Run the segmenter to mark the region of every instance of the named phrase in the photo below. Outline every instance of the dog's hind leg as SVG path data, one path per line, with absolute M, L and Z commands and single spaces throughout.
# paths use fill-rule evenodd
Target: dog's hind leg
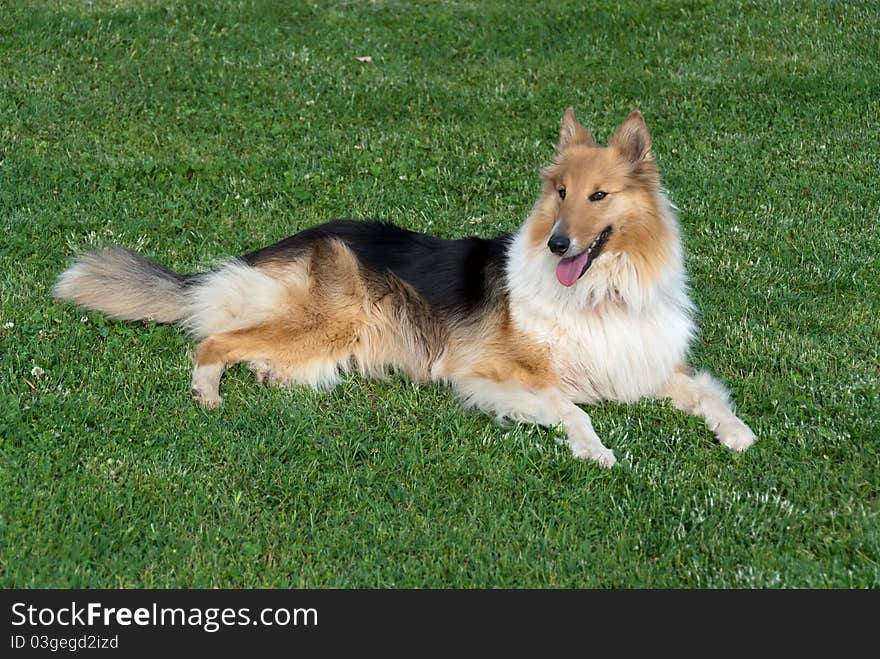
M 271 384 L 277 384 L 274 381 L 274 370 L 271 364 L 264 360 L 256 360 L 248 363 L 248 368 L 253 372 L 258 383 L 266 385 Z
M 617 462 L 613 451 L 604 446 L 593 428 L 589 415 L 555 388 L 532 390 L 509 381 L 498 382 L 485 378 L 461 378 L 454 382 L 455 389 L 465 402 L 499 418 L 537 424 L 550 427 L 561 424 L 566 432 L 568 445 L 577 458 L 594 460 L 607 469 Z
M 673 377 L 662 392 L 662 396 L 670 399 L 675 407 L 687 413 L 701 417 L 705 420 L 709 429 L 713 431 L 721 444 L 735 451 L 743 451 L 753 444 L 756 438 L 752 431 L 732 411 L 728 393 L 720 383 L 707 373 L 699 373 L 693 377 L 679 370 Z
M 225 368 L 225 364 L 221 362 L 211 363 L 201 363 L 197 362 L 192 374 L 191 385 L 191 392 L 194 399 L 207 408 L 216 408 L 221 404 L 221 400 L 219 392 L 219 384 L 222 373 Z
M 353 323 L 335 325 L 331 331 L 322 327 L 295 326 L 287 322 L 276 322 L 213 335 L 201 342 L 196 351 L 195 366 L 192 377 L 192 392 L 195 399 L 207 407 L 214 408 L 220 404 L 219 383 L 224 367 L 241 362 L 250 362 L 268 366 L 272 374 L 282 374 L 287 383 L 299 383 L 322 389 L 332 388 L 339 380 L 339 373 L 350 361 L 353 348 L 358 340 L 357 326 Z
M 252 360 L 247 362 L 247 368 L 254 373 L 255 378 L 258 383 L 267 386 L 279 386 L 281 387 L 296 383 L 295 378 L 288 376 L 286 368 L 277 362 L 272 362 L 265 360 Z
M 230 345 L 226 335 L 220 334 L 208 338 L 201 342 L 196 350 L 195 363 L 191 381 L 191 392 L 194 399 L 207 408 L 217 408 L 221 403 L 221 398 L 219 392 L 219 385 L 222 374 L 229 362 Z

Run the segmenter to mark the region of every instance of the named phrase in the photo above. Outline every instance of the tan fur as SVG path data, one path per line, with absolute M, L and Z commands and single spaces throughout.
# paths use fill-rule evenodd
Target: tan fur
M 558 377 L 550 363 L 548 350 L 527 337 L 514 327 L 506 305 L 480 320 L 457 329 L 447 345 L 442 365 L 435 369 L 434 375 L 453 381 L 462 377 L 477 378 L 494 382 L 508 382 L 536 390 L 558 385 Z
M 316 250 L 302 261 L 284 265 L 275 262 L 258 269 L 274 279 L 288 292 L 271 319 L 207 337 L 197 348 L 193 394 L 209 406 L 219 401 L 218 385 L 222 368 L 240 362 L 248 362 L 261 380 L 275 384 L 306 384 L 326 389 L 336 383 L 338 374 L 353 368 L 373 377 L 392 369 L 406 373 L 413 381 L 426 381 L 433 377 L 455 381 L 465 377 L 504 383 L 536 390 L 558 385 L 558 379 L 549 362 L 547 351 L 515 329 L 506 306 L 493 310 L 492 314 L 450 329 L 408 285 L 392 275 L 364 278 L 354 255 L 341 242 L 332 242 L 328 248 Z M 304 267 L 308 274 L 307 284 L 301 279 Z
M 607 226 L 613 226 L 613 232 L 605 247 L 606 252 L 627 254 L 643 282 L 648 285 L 656 279 L 672 256 L 672 248 L 678 237 L 664 220 L 656 198 L 661 182 L 653 158 L 650 154 L 651 143 L 649 134 L 640 113 L 633 112 L 615 133 L 606 148 L 596 146 L 587 130 L 578 124 L 570 108 L 564 118 L 554 162 L 541 173 L 544 180 L 541 197 L 535 207 L 529 227 L 529 240 L 537 248 L 544 248 L 554 227 L 559 227 L 583 249 Z M 590 195 L 600 190 L 609 194 L 605 199 L 595 202 L 589 200 Z M 565 199 L 560 198 L 559 189 L 565 189 Z
M 284 264 L 272 262 L 257 269 L 273 278 L 286 292 L 273 317 L 250 326 L 212 334 L 197 347 L 193 394 L 208 405 L 219 401 L 218 387 L 222 368 L 240 362 L 249 362 L 261 380 L 282 385 L 303 384 L 325 389 L 335 385 L 341 372 L 356 369 L 366 375 L 380 376 L 390 369 L 402 371 L 415 381 L 426 381 L 430 376 L 430 364 L 442 348 L 444 329 L 431 310 L 409 286 L 393 276 L 376 276 L 371 280 L 362 278 L 356 257 L 341 242 L 331 241 L 300 261 Z
M 226 366 L 246 362 L 261 382 L 282 385 L 303 384 L 326 389 L 335 385 L 343 373 L 354 370 L 378 378 L 395 369 L 417 382 L 448 382 L 465 403 L 500 418 L 562 427 L 573 454 L 610 468 L 617 459 L 602 443 L 580 404 L 608 400 L 631 402 L 646 396 L 668 396 L 679 409 L 703 417 L 723 445 L 742 451 L 754 441 L 754 434 L 733 414 L 725 389 L 707 374 L 689 375 L 684 362 L 693 327 L 674 212 L 662 193 L 647 126 L 639 112 L 629 114 L 605 147 L 598 147 L 569 107 L 563 118 L 554 162 L 544 170 L 542 192 L 522 230 L 509 241 L 504 261 L 494 260 L 485 282 L 485 298 L 474 308 L 439 309 L 393 273 L 368 270 L 341 240 L 330 238 L 307 243 L 307 248 L 272 251 L 262 260 L 250 255 L 206 274 L 182 277 L 134 253 L 119 249 L 85 255 L 61 276 L 55 290 L 58 296 L 121 318 L 153 318 L 164 322 L 183 321 L 199 339 L 192 378 L 192 395 L 206 407 L 220 405 L 219 383 Z M 581 254 L 607 226 L 613 228 L 605 246 L 578 283 L 557 281 L 560 253 L 551 254 L 546 244 L 552 231 L 562 229 Z M 589 200 L 598 190 L 608 194 L 603 200 Z

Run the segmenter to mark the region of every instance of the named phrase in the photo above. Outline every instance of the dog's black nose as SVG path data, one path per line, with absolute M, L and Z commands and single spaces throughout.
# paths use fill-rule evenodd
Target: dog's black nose
M 563 234 L 557 234 L 555 233 L 551 235 L 547 244 L 551 252 L 557 255 L 562 255 L 567 251 L 570 245 L 570 241 L 569 237 Z

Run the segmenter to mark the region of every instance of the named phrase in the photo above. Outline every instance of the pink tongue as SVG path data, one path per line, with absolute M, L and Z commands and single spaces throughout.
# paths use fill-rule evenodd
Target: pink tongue
M 559 282 L 566 287 L 572 286 L 578 279 L 589 256 L 589 250 L 586 250 L 579 255 L 575 257 L 561 259 L 556 270 L 556 275 Z

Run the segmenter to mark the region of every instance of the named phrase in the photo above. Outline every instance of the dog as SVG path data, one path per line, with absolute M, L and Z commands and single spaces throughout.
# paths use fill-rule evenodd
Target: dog
M 385 223 L 338 220 L 315 226 L 207 272 L 182 275 L 121 246 L 83 254 L 58 278 L 54 296 L 120 319 L 184 324 L 198 340 L 191 386 L 193 398 L 210 409 L 220 405 L 219 383 L 225 367 L 245 361 L 263 383 L 331 389 L 349 371 L 377 377 L 396 370 L 416 382 L 448 383 L 464 403 L 504 420 L 562 427 L 574 456 L 611 468 L 617 458 L 601 441 L 582 406 L 604 401 L 633 402 L 646 397 L 667 398 L 680 410 L 703 418 L 721 444 L 740 452 L 756 441 L 753 432 L 733 413 L 726 389 L 709 374 L 690 372 L 686 357 L 695 332 L 694 307 L 689 296 L 678 221 L 662 187 L 648 128 L 638 109 L 629 114 L 604 147 L 597 145 L 570 107 L 564 112 L 554 158 L 541 174 L 543 189 L 520 230 L 493 238 L 441 239 Z

